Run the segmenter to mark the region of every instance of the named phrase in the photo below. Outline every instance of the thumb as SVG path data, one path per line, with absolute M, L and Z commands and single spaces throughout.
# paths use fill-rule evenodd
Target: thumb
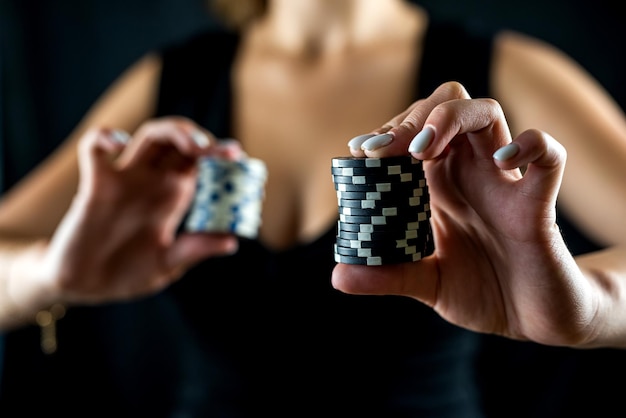
M 435 255 L 431 255 L 419 261 L 381 266 L 367 266 L 338 263 L 332 271 L 332 284 L 334 288 L 345 293 L 359 295 L 395 295 L 412 297 L 432 307 L 436 302 L 439 277 Z
M 170 248 L 167 257 L 167 265 L 172 269 L 176 271 L 185 270 L 205 259 L 210 257 L 232 255 L 238 250 L 238 241 L 236 236 L 230 234 L 197 232 L 195 233 L 185 233 L 181 234 Z

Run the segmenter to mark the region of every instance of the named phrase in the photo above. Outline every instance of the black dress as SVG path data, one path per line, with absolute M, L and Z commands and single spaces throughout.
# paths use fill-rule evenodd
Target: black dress
M 512 416 L 524 408 L 502 404 L 497 400 L 519 401 L 500 386 L 489 384 L 493 376 L 516 383 L 518 376 L 497 374 L 504 364 L 511 364 L 503 352 L 528 353 L 503 345 L 497 349 L 499 356 L 476 356 L 484 338 L 446 323 L 427 307 L 408 298 L 352 296 L 333 290 L 330 283 L 336 227 L 332 224 L 327 232 L 312 242 L 276 253 L 257 241 L 242 239 L 237 255 L 209 260 L 195 267 L 182 280 L 157 295 L 134 302 L 72 308 L 58 325 L 59 351 L 50 357 L 39 352 L 39 330 L 32 326 L 2 335 L 4 347 L 0 393 L 0 417 L 55 415 L 69 417 L 135 417 L 166 418 L 296 416 L 482 418 L 483 400 L 497 416 Z M 230 137 L 230 67 L 239 42 L 236 34 L 209 32 L 163 50 L 164 65 L 157 115 L 179 114 L 193 118 L 220 137 Z M 433 25 L 429 30 L 416 98 L 430 93 L 440 82 L 453 79 L 464 82 L 473 96 L 486 95 L 491 38 L 474 37 L 456 28 Z M 454 48 L 458 54 L 437 55 L 441 47 Z M 483 398 L 478 381 L 495 394 Z M 488 341 L 487 350 L 497 345 Z

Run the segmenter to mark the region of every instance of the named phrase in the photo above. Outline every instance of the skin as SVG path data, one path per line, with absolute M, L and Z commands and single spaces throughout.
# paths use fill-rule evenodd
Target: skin
M 406 154 L 410 142 L 426 123 L 437 133 L 428 148 L 414 156 L 424 160 L 429 184 L 436 253 L 419 262 L 389 267 L 367 267 L 338 264 L 333 273 L 332 286 L 349 294 L 403 294 L 427 304 L 449 321 L 474 330 L 550 344 L 582 347 L 625 346 L 623 286 L 626 270 L 624 249 L 626 196 L 620 180 L 626 177 L 625 116 L 601 87 L 563 54 L 531 38 L 507 32 L 496 37 L 492 85 L 494 100 L 470 99 L 462 86 L 450 82 L 435 92 L 422 92 L 425 99 L 411 104 L 414 75 L 420 61 L 419 41 L 429 21 L 422 9 L 401 1 L 368 1 L 274 0 L 267 15 L 247 29 L 233 70 L 235 102 L 233 136 L 240 139 L 248 155 L 265 160 L 269 171 L 260 241 L 276 252 L 316 239 L 337 221 L 337 201 L 329 174 L 329 159 L 342 155 L 390 156 Z M 219 151 L 214 137 L 209 147 L 197 147 L 192 134 L 201 128 L 179 117 L 151 120 L 160 69 L 159 57 L 150 54 L 126 72 L 96 104 L 61 148 L 0 200 L 0 327 L 7 329 L 31 322 L 36 311 L 56 302 L 78 304 L 137 298 L 159 291 L 181 277 L 186 268 L 203 258 L 236 250 L 233 237 L 197 235 L 177 238 L 172 234 L 191 198 L 195 158 Z M 564 210 L 591 236 L 607 246 L 608 250 L 575 258 L 570 255 L 555 224 L 554 207 L 557 197 Z M 367 151 L 347 148 L 348 139 L 365 132 L 391 132 L 394 140 L 387 146 Z M 495 161 L 492 154 L 513 139 L 520 151 L 506 161 Z M 113 128 L 133 134 L 127 146 L 112 143 L 108 133 Z M 529 165 L 524 177 L 517 167 Z

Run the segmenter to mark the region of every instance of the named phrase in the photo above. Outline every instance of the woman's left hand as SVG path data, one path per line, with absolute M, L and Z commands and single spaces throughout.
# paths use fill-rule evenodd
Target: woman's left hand
M 490 99 L 471 99 L 461 84 L 452 82 L 441 85 L 429 98 L 418 101 L 375 133 L 387 133 L 391 136 L 351 146 L 354 156 L 381 157 L 406 154 L 411 150 L 414 157 L 423 161 L 430 197 L 431 223 L 435 246 L 435 253 L 416 262 L 382 266 L 336 265 L 331 282 L 336 289 L 353 294 L 388 294 L 410 296 L 430 306 L 449 322 L 471 330 L 555 345 L 572 345 L 588 339 L 587 329 L 596 309 L 589 287 L 563 241 L 556 220 L 555 206 L 566 160 L 566 151 L 554 138 L 539 130 L 529 130 L 512 139 L 504 114 L 497 101 Z

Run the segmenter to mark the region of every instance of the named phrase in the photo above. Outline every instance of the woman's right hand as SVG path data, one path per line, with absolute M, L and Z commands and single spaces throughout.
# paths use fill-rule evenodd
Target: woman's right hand
M 237 142 L 229 141 L 222 145 L 190 120 L 179 117 L 168 117 L 149 121 L 142 125 L 132 137 L 106 129 L 92 129 L 81 138 L 78 151 L 80 174 L 79 187 L 70 208 L 50 241 L 26 253 L 14 263 L 7 289 L 14 303 L 26 307 L 48 306 L 54 303 L 77 304 L 93 304 L 132 299 L 156 293 L 176 281 L 189 267 L 208 257 L 233 253 L 237 248 L 237 240 L 233 235 L 202 233 L 176 233 L 195 192 L 198 157 L 213 155 L 236 159 L 242 152 Z

